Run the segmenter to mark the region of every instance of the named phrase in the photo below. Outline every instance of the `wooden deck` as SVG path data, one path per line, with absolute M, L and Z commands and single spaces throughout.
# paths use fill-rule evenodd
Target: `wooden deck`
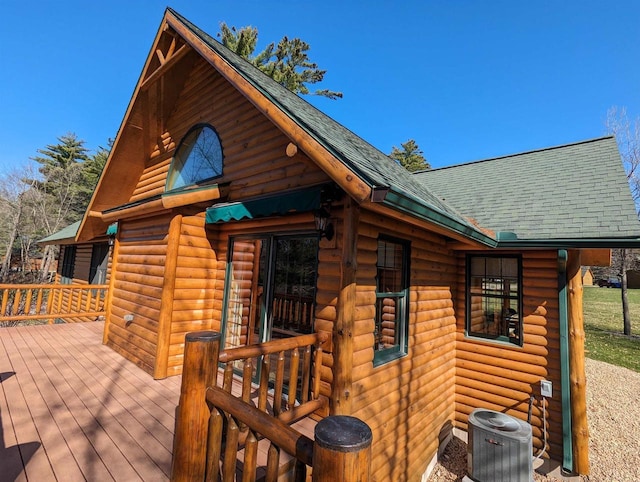
M 101 343 L 103 324 L 98 322 L 31 326 L 0 329 L 0 481 L 38 481 L 159 481 L 168 480 L 170 474 L 175 412 L 180 390 L 180 376 L 156 381 L 149 375 Z

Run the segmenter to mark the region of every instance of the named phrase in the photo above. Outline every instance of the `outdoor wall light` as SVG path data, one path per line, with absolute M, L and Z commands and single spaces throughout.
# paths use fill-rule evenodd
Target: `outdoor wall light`
M 314 219 L 316 228 L 320 233 L 321 237 L 325 237 L 329 241 L 333 239 L 334 233 L 334 229 L 333 225 L 330 221 L 330 214 L 327 208 L 321 207 L 314 212 Z

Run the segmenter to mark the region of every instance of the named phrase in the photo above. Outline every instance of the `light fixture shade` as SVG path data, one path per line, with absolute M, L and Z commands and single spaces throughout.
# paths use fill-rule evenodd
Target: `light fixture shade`
M 320 231 L 321 237 L 325 237 L 329 240 L 331 240 L 334 234 L 333 226 L 330 222 L 330 213 L 324 206 L 314 212 L 314 218 L 316 230 Z
M 323 206 L 314 212 L 314 217 L 315 225 L 317 230 L 323 232 L 326 228 L 327 224 L 329 220 L 329 213 Z

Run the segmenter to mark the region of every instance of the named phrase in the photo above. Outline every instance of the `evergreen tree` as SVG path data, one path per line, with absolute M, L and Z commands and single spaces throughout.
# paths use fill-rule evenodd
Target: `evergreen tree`
M 49 221 L 55 220 L 46 234 L 50 234 L 61 228 L 66 223 L 75 221 L 82 216 L 87 205 L 81 193 L 82 189 L 82 172 L 84 164 L 89 158 L 88 149 L 84 147 L 84 141 L 77 138 L 75 134 L 69 133 L 57 139 L 60 143 L 47 145 L 45 149 L 38 149 L 39 156 L 31 158 L 40 165 L 38 170 L 43 179 L 35 181 L 34 185 L 42 196 L 41 202 L 42 206 L 48 206 L 47 210 L 53 209 L 58 212 L 52 216 L 53 212 L 43 213 Z
M 388 156 L 410 172 L 414 172 L 423 170 L 430 169 L 430 165 L 425 158 L 422 150 L 420 150 L 417 144 L 412 138 L 401 144 L 401 149 L 393 145 L 392 151 Z
M 107 160 L 113 143 L 113 139 L 109 139 L 108 144 L 108 148 L 99 147 L 94 155 L 87 158 L 82 165 L 80 180 L 78 186 L 79 204 L 86 208 L 89 204 Z
M 272 43 L 256 55 L 258 31 L 255 27 L 247 26 L 237 29 L 221 23 L 219 36 L 222 44 L 254 65 L 266 74 L 291 91 L 297 94 L 310 94 L 323 96 L 332 99 L 343 98 L 343 93 L 322 89 L 310 92 L 306 84 L 316 84 L 323 80 L 326 70 L 320 70 L 317 64 L 310 61 L 307 53 L 310 48 L 309 44 L 298 38 L 290 39 L 285 36 L 276 44 Z

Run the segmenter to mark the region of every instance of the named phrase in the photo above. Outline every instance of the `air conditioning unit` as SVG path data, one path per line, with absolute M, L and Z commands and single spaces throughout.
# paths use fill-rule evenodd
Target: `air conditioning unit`
M 532 428 L 528 423 L 502 413 L 487 409 L 476 409 L 469 415 L 468 424 L 468 467 L 470 478 L 477 482 L 533 482 L 532 453 Z

